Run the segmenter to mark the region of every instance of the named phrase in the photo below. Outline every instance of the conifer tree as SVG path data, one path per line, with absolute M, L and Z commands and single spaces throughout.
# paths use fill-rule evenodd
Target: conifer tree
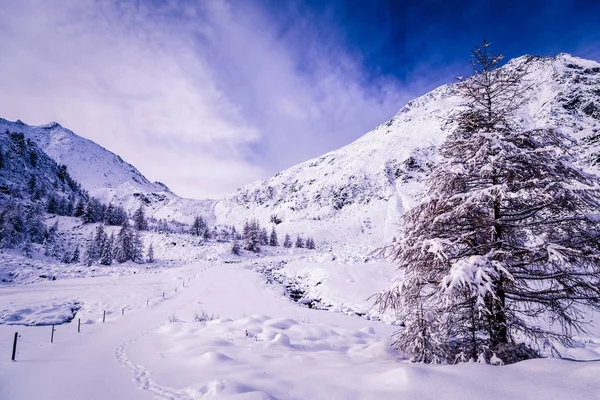
M 231 253 L 239 256 L 241 253 L 241 248 L 237 239 L 234 239 L 233 242 L 231 250 Z
M 96 252 L 97 254 L 94 236 L 94 233 L 91 233 L 88 242 L 84 255 L 84 265 L 89 266 L 87 267 L 92 266 L 93 262 L 97 259 L 96 256 Z
M 262 228 L 261 230 L 260 228 L 259 239 L 260 245 L 264 246 L 269 245 L 269 236 L 266 228 Z
M 192 225 L 190 229 L 190 233 L 194 236 L 196 236 L 203 237 L 207 229 L 207 225 L 203 218 L 200 216 L 196 216 Z
M 106 241 L 101 254 L 100 257 L 99 261 L 101 265 L 112 265 L 114 248 L 114 244 L 115 240 L 114 235 L 112 232 L 110 238 Z
M 50 195 L 48 198 L 46 211 L 51 214 L 56 214 L 57 212 L 57 201 L 55 196 L 54 195 Z
M 154 253 L 153 246 L 154 245 L 150 244 L 147 253 L 146 262 L 149 263 L 153 263 L 155 262 L 155 258 Z
M 134 251 L 134 235 L 132 230 L 127 220 L 125 220 L 122 225 L 120 230 L 116 238 L 116 242 L 114 248 L 114 257 L 118 263 L 122 263 L 133 259 Z
M 270 246 L 274 247 L 279 245 L 276 231 L 274 226 L 273 225 L 272 230 L 269 239 L 269 246 Z
M 84 215 L 85 211 L 85 205 L 81 199 L 80 199 L 75 207 L 73 214 L 74 217 L 81 217 Z
M 140 206 L 135 212 L 133 216 L 134 226 L 135 229 L 139 231 L 143 231 L 148 230 L 148 224 L 145 215 L 144 211 L 143 206 Z
M 291 248 L 292 246 L 292 242 L 291 238 L 289 234 L 286 234 L 283 245 L 285 249 L 286 248 Z
M 82 216 L 83 223 L 93 223 L 95 219 L 94 216 L 94 211 L 93 206 L 91 201 L 89 201 L 86 205 Z
M 99 225 L 96 229 L 95 236 L 90 244 L 91 250 L 91 255 L 94 261 L 99 259 L 103 251 L 107 241 L 108 237 L 104 229 L 103 225 Z
M 23 248 L 23 254 L 25 257 L 32 258 L 32 253 L 33 249 L 31 240 L 32 239 L 28 238 L 24 241 Z
M 61 261 L 62 263 L 67 264 L 71 263 L 72 258 L 70 252 L 68 251 L 64 251 Z
M 298 248 L 303 248 L 305 247 L 303 239 L 298 235 L 295 243 L 295 247 Z
M 243 233 L 244 245 L 244 249 L 250 251 L 257 253 L 260 251 L 260 237 L 261 229 L 259 224 L 257 220 L 253 219 L 254 220 L 247 221 L 244 226 Z
M 76 245 L 75 249 L 71 258 L 71 263 L 78 263 L 80 260 L 80 256 L 79 245 Z
M 376 297 L 382 309 L 392 308 L 399 311 L 405 327 L 397 333 L 395 345 L 412 356 L 413 360 L 427 362 L 454 362 L 457 358 L 488 359 L 495 354 L 507 363 L 538 355 L 537 349 L 551 342 L 570 343 L 571 333 L 585 330 L 587 321 L 583 318 L 585 308 L 600 310 L 600 252 L 597 246 L 600 228 L 597 218 L 600 208 L 600 179 L 579 169 L 569 150 L 577 143 L 571 138 L 550 128 L 521 131 L 515 122 L 514 113 L 525 101 L 527 83 L 522 81 L 525 74 L 524 66 L 499 69 L 501 57 L 489 53 L 489 43 L 485 42 L 473 51 L 475 76 L 459 83 L 458 88 L 467 101 L 466 108 L 457 114 L 457 127 L 440 147 L 441 160 L 433 169 L 426 183 L 428 193 L 423 203 L 406 212 L 402 219 L 400 240 L 394 245 L 393 254 L 402 273 L 398 283 Z M 563 328 L 562 332 L 550 329 L 541 321 L 552 321 Z
M 143 242 L 139 232 L 135 232 L 133 235 L 132 248 L 131 260 L 137 263 L 143 263 L 144 259 L 143 254 Z
M 106 210 L 105 210 L 103 222 L 108 225 L 117 225 L 114 223 L 115 219 L 115 208 L 112 203 L 109 203 Z

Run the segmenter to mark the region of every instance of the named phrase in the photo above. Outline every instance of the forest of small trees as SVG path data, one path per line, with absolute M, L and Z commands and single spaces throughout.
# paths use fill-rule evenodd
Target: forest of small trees
M 240 236 L 235 238 L 232 250 L 232 253 L 236 254 L 240 254 L 240 246 L 238 242 L 239 240 L 243 240 L 243 249 L 256 253 L 260 252 L 261 246 L 266 246 L 275 247 L 280 246 L 278 236 L 275 228 L 275 224 L 273 224 L 270 233 L 266 227 L 261 227 L 256 218 L 245 222 L 242 232 Z M 305 240 L 300 236 L 297 236 L 294 247 L 291 241 L 290 235 L 286 234 L 283 244 L 283 248 L 306 248 L 313 251 L 316 248 L 314 240 L 310 237 Z
M 473 76 L 457 83 L 457 91 L 465 100 L 464 106 L 454 115 L 454 129 L 439 149 L 440 160 L 426 179 L 427 194 L 425 201 L 405 213 L 402 219 L 400 237 L 391 251 L 401 273 L 396 284 L 376 297 L 377 304 L 384 310 L 394 309 L 403 325 L 396 335 L 394 344 L 414 361 L 430 363 L 453 363 L 459 361 L 476 360 L 501 364 L 539 356 L 541 350 L 552 350 L 555 343 L 570 344 L 573 335 L 586 330 L 586 310 L 600 310 L 600 255 L 599 240 L 600 183 L 599 178 L 581 170 L 572 151 L 575 141 L 557 129 L 547 128 L 520 130 L 516 113 L 528 101 L 527 62 L 511 68 L 499 68 L 503 56 L 490 53 L 489 43 L 485 42 L 472 52 Z

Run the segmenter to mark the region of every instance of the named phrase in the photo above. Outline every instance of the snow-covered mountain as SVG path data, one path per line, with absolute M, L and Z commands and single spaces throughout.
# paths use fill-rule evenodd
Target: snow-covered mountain
M 39 148 L 59 164 L 66 165 L 69 172 L 92 196 L 107 204 L 111 202 L 122 205 L 130 211 L 137 209 L 141 204 L 145 205 L 151 214 L 159 218 L 173 219 L 187 221 L 197 214 L 211 214 L 213 201 L 199 201 L 181 198 L 172 192 L 165 184 L 158 182 L 151 182 L 132 165 L 124 161 L 117 155 L 90 140 L 84 138 L 54 122 L 39 126 L 31 126 L 19 121 L 13 122 L 0 118 L 0 131 L 23 133 L 26 138 L 37 144 Z
M 454 109 L 461 106 L 461 98 L 454 93 L 454 83 L 440 87 L 408 103 L 391 119 L 349 145 L 283 171 L 268 180 L 256 182 L 240 189 L 216 204 L 215 211 L 218 220 L 227 220 L 239 223 L 249 216 L 256 216 L 265 221 L 273 214 L 283 221 L 280 229 L 294 233 L 309 234 L 319 239 L 355 247 L 358 243 L 368 247 L 380 246 L 394 237 L 398 216 L 413 203 L 421 191 L 420 177 L 435 160 L 435 149 L 451 130 L 452 124 L 449 118 Z M 521 128 L 558 127 L 584 143 L 588 162 L 594 164 L 600 158 L 595 154 L 600 143 L 600 64 L 560 53 L 557 57 L 536 57 L 524 56 L 508 62 L 503 68 L 528 68 L 527 84 L 531 84 L 530 101 L 521 111 L 519 116 Z
M 71 174 L 94 196 L 105 202 L 117 202 L 132 210 L 144 203 L 148 213 L 157 217 L 190 222 L 195 215 L 203 215 L 210 223 L 233 224 L 239 227 L 249 218 L 257 218 L 262 225 L 276 218 L 278 232 L 313 236 L 320 243 L 328 242 L 334 246 L 345 245 L 360 251 L 380 246 L 393 238 L 399 215 L 414 203 L 422 191 L 421 177 L 435 160 L 436 148 L 452 128 L 450 115 L 463 101 L 454 93 L 454 84 L 447 84 L 411 101 L 389 120 L 349 145 L 283 171 L 269 179 L 252 183 L 217 201 L 182 199 L 170 191 L 165 185 L 148 181 L 137 169 L 106 149 L 54 123 L 41 126 L 32 126 L 0 119 L 0 129 L 23 133 L 56 161 L 67 166 Z M 520 111 L 519 122 L 523 129 L 554 127 L 562 129 L 582 142 L 582 160 L 592 166 L 600 162 L 600 63 L 564 54 L 553 57 L 524 56 L 510 61 L 502 68 L 528 68 L 528 84 L 532 85 L 529 103 Z

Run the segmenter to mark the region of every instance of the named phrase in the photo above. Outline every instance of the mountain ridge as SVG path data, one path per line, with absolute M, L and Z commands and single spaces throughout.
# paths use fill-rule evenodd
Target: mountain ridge
M 11 122 L 0 118 L 0 130 L 8 124 L 23 130 L 58 162 L 65 163 L 73 174 L 91 194 L 106 202 L 117 201 L 130 210 L 144 203 L 151 215 L 190 222 L 196 214 L 204 215 L 209 222 L 240 226 L 248 219 L 257 218 L 263 223 L 278 221 L 277 227 L 293 234 L 311 235 L 320 242 L 328 242 L 333 246 L 361 244 L 363 248 L 374 248 L 394 238 L 398 217 L 418 200 L 423 190 L 421 180 L 436 158 L 436 149 L 453 127 L 451 113 L 463 103 L 454 90 L 454 83 L 448 83 L 408 102 L 390 119 L 347 145 L 279 172 L 270 178 L 250 183 L 217 200 L 181 199 L 162 184 L 149 182 L 137 169 L 109 151 L 55 123 L 31 127 L 19 121 Z M 600 160 L 600 63 L 561 53 L 552 57 L 544 57 L 525 55 L 508 61 L 502 68 L 528 68 L 527 80 L 532 86 L 529 103 L 519 111 L 515 122 L 523 129 L 550 127 L 560 128 L 581 142 L 583 164 L 594 168 Z M 116 168 L 115 178 L 107 184 L 103 181 L 107 171 L 82 169 L 80 165 L 95 164 L 89 159 L 77 158 L 65 135 L 69 139 L 90 145 L 106 165 Z M 61 148 L 61 139 L 67 143 Z

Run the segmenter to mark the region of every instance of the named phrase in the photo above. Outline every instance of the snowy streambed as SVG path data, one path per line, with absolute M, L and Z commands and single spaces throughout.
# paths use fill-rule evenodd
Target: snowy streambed
M 396 268 L 393 263 L 383 260 L 376 260 L 369 262 L 351 262 L 345 263 L 335 262 L 327 254 L 314 256 L 304 256 L 295 258 L 283 257 L 275 257 L 253 261 L 247 264 L 248 268 L 264 275 L 267 282 L 285 287 L 285 293 L 293 300 L 310 308 L 325 310 L 363 317 L 369 320 L 381 320 L 387 323 L 396 323 L 396 317 L 391 314 L 381 314 L 378 309 L 373 307 L 372 296 L 389 285 L 396 273 Z

